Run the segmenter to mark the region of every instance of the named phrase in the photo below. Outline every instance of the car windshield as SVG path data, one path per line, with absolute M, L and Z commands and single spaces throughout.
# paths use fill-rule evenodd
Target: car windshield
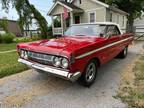
M 97 36 L 104 35 L 106 29 L 106 25 L 100 25 L 96 24 L 94 25 L 76 25 L 69 27 L 67 31 L 65 33 L 66 36 Z

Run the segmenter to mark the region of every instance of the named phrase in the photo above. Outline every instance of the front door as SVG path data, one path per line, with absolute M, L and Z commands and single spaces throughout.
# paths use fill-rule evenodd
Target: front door
M 74 21 L 75 19 L 75 24 L 79 24 L 80 22 L 80 16 L 75 16 Z
M 107 39 L 107 44 L 110 45 L 111 43 L 112 46 L 107 49 L 109 49 L 108 54 L 107 54 L 109 59 L 111 59 L 117 55 L 119 55 L 117 54 L 121 51 L 120 48 L 120 44 L 115 44 L 120 41 L 121 37 L 119 29 L 118 30 L 117 26 L 111 25 L 113 26 L 108 26 L 107 30 L 107 34 L 112 35 L 108 38 L 110 39 Z

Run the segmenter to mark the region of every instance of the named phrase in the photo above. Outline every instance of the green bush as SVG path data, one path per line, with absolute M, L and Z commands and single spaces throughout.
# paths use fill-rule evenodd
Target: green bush
M 11 33 L 7 33 L 5 34 L 4 34 L 1 36 L 3 44 L 4 43 L 12 43 L 15 36 L 15 35 Z
M 26 37 L 17 37 L 19 38 L 15 38 L 14 41 L 14 42 L 18 43 L 23 42 L 30 42 L 30 38 Z
M 34 36 L 30 37 L 18 37 L 14 39 L 14 42 L 18 43 L 23 42 L 27 42 L 36 41 L 41 39 L 40 36 Z
M 0 34 L 0 43 L 2 43 L 2 36 Z

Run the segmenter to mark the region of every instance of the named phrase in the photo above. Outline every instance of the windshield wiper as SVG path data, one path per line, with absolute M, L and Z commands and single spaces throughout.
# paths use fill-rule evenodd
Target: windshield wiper
M 75 35 L 78 36 L 87 36 L 83 34 L 77 34 L 79 35 Z

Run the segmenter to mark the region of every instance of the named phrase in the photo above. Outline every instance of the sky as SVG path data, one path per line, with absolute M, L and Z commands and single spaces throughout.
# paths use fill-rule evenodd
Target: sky
M 48 15 L 47 17 L 47 14 L 53 4 L 53 0 L 30 0 L 30 3 L 34 5 L 36 8 L 36 10 L 37 8 L 40 12 L 46 19 L 49 24 L 51 23 L 51 19 Z M 8 13 L 7 13 L 3 10 L 1 9 L 2 5 L 1 7 L 1 1 L 0 3 L 0 18 L 7 17 L 7 19 L 13 20 L 17 20 L 19 18 L 17 13 L 15 9 L 11 7 L 10 8 Z

